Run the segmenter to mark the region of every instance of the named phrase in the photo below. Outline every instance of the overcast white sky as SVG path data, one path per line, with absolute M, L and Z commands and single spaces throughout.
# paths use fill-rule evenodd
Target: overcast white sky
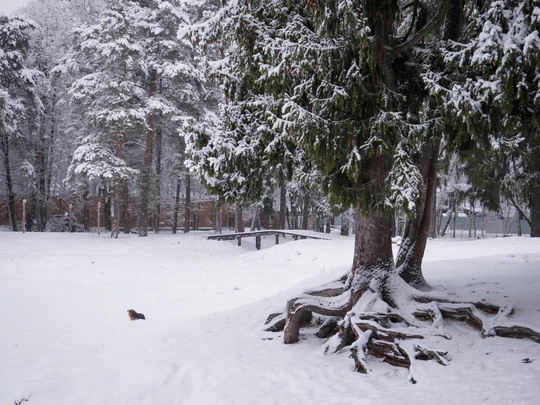
M 0 0 L 0 14 L 6 14 L 8 15 L 12 13 L 17 8 L 25 6 L 29 1 L 30 0 Z

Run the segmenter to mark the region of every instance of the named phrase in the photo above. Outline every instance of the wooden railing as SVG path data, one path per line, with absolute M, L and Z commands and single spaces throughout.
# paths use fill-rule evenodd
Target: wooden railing
M 256 243 L 256 249 L 260 251 L 261 243 L 261 237 L 264 236 L 275 235 L 275 241 L 276 245 L 279 244 L 279 240 L 280 236 L 290 235 L 294 240 L 303 239 L 314 239 L 329 240 L 330 238 L 323 236 L 314 235 L 311 233 L 305 233 L 301 231 L 273 230 L 263 230 L 259 231 L 253 231 L 237 233 L 229 233 L 216 235 L 212 235 L 207 237 L 208 240 L 238 240 L 238 246 L 241 246 L 241 239 L 247 237 L 255 237 Z

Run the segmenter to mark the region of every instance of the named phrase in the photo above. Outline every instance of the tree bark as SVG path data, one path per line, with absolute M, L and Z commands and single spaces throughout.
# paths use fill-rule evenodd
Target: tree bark
M 256 230 L 260 230 L 261 226 L 260 215 L 260 210 L 258 206 L 256 206 L 253 211 L 252 223 L 250 229 L 252 231 Z
M 215 232 L 221 234 L 222 232 L 221 213 L 221 204 L 219 200 L 215 200 Z
M 131 232 L 129 214 L 129 187 L 128 180 L 124 179 L 121 183 L 122 204 L 121 215 L 122 220 L 121 222 L 123 226 L 123 233 L 128 234 Z
M 48 203 L 50 196 L 51 172 L 51 163 L 56 126 L 55 117 L 55 109 L 56 97 L 53 92 L 51 102 L 47 96 L 44 105 L 46 110 L 42 118 L 41 126 L 39 132 L 38 144 L 36 148 L 36 154 L 35 161 L 38 178 L 37 191 L 37 216 L 36 220 L 38 231 L 45 231 L 48 213 Z M 44 120 L 50 119 L 50 127 L 47 136 L 47 124 Z
M 392 240 L 393 218 L 390 213 L 382 213 L 375 211 L 366 213 L 357 208 L 353 263 L 349 277 L 352 293 L 352 304 L 354 305 L 366 290 L 373 287 L 372 282 L 376 282 L 382 295 L 385 295 L 386 281 L 395 270 L 394 260 L 392 248 Z M 389 156 L 380 154 L 367 158 L 366 174 L 370 180 L 370 185 L 381 190 L 384 186 L 390 172 L 392 163 Z
M 83 205 L 83 224 L 85 231 L 90 231 L 90 201 L 89 199 L 90 191 L 88 183 L 85 183 L 82 195 Z
M 155 169 L 156 175 L 155 186 L 154 209 L 153 211 L 154 215 L 154 232 L 158 234 L 160 225 L 161 215 L 161 193 L 162 171 L 162 132 L 159 124 L 156 126 L 155 141 Z
M 392 236 L 393 220 L 391 216 L 374 211 L 367 213 L 357 210 L 356 229 L 352 273 L 355 280 L 353 303 L 365 292 L 373 278 L 386 278 L 390 272 L 395 271 L 391 240 Z M 394 1 L 379 1 L 377 2 L 366 2 L 366 15 L 376 40 L 376 66 L 372 73 L 372 79 L 368 91 L 375 95 L 381 92 L 381 88 L 395 89 L 395 78 L 392 70 L 394 26 L 396 9 Z M 392 164 L 391 158 L 387 155 L 381 152 L 366 157 L 364 169 L 365 173 L 365 183 L 376 201 L 381 198 L 381 193 L 385 188 Z M 373 100 L 371 111 L 367 113 L 374 117 L 377 113 L 377 100 Z
M 241 205 L 237 205 L 236 210 L 235 216 L 236 226 L 236 232 L 243 232 L 245 231 L 245 227 L 243 221 L 243 210 Z
M 185 205 L 184 228 L 184 233 L 188 233 L 190 229 L 191 215 L 191 177 L 189 173 L 185 173 Z
M 120 230 L 120 219 L 121 199 L 120 186 L 121 178 L 115 178 L 113 188 L 113 205 L 111 210 L 112 228 L 111 233 L 111 237 L 117 238 Z M 121 159 L 123 155 L 123 150 L 125 142 L 125 135 L 121 134 L 116 144 L 116 157 Z
M 13 181 L 11 169 L 10 154 L 10 147 L 9 140 L 8 136 L 4 135 L 1 139 L 2 143 L 1 146 L 4 156 L 4 168 L 6 176 L 6 190 L 8 197 L 8 206 L 10 222 L 11 222 L 12 231 L 18 231 L 18 225 L 16 215 L 16 207 L 15 196 L 13 188 Z
M 428 237 L 433 238 L 437 238 L 438 236 L 437 219 L 437 206 L 436 202 L 437 196 L 437 187 L 433 187 L 433 194 L 431 200 L 431 217 L 429 229 Z
M 147 126 L 144 165 L 141 180 L 142 180 L 141 189 L 141 203 L 139 215 L 139 236 L 146 237 L 148 233 L 148 214 L 151 189 L 152 175 L 153 151 L 154 136 L 156 124 L 156 117 L 154 112 L 150 112 L 147 117 Z M 149 81 L 149 98 L 152 98 L 156 94 L 157 86 L 157 71 L 153 68 L 150 72 Z
M 289 228 L 292 229 L 298 229 L 298 211 L 296 205 L 291 203 L 291 220 L 289 223 Z
M 354 256 L 352 269 L 353 273 L 360 271 L 368 273 L 373 269 L 381 265 L 388 266 L 393 269 L 393 258 L 391 237 L 392 221 L 391 217 L 378 214 L 365 215 L 361 212 L 357 210 L 357 218 L 356 227 Z
M 463 23 L 463 17 L 464 0 L 451 0 L 446 14 L 445 21 L 443 27 L 443 39 L 457 40 L 461 34 L 462 27 Z
M 447 212 L 447 217 L 446 221 L 443 226 L 441 230 L 441 237 L 444 237 L 451 221 L 453 216 L 453 209 L 450 207 Z
M 302 224 L 301 229 L 303 230 L 308 230 L 309 214 L 310 196 L 309 192 L 306 191 L 305 196 L 304 194 L 302 213 Z
M 282 172 L 280 176 L 280 201 L 279 224 L 279 229 L 283 230 L 286 229 L 287 204 L 287 193 L 285 181 L 285 177 Z
M 177 180 L 175 196 L 175 200 L 173 216 L 172 229 L 172 233 L 175 234 L 177 233 L 178 222 L 179 210 L 180 192 L 181 188 L 181 180 L 178 176 Z
M 396 266 L 400 275 L 406 282 L 415 287 L 421 289 L 427 289 L 429 287 L 422 273 L 422 263 L 432 222 L 433 200 L 435 196 L 437 165 L 440 144 L 437 141 L 435 144 L 427 146 L 424 152 L 421 166 L 422 182 L 418 211 L 415 217 L 408 219 L 405 228 L 403 239 L 399 249 L 396 261 Z
M 540 185 L 536 183 L 531 189 L 531 209 L 530 207 L 531 228 L 530 237 L 540 237 Z
M 456 236 L 456 230 L 458 213 L 457 208 L 457 199 L 456 192 L 454 192 L 453 207 L 453 221 L 452 238 L 455 238 Z
M 340 235 L 343 236 L 349 236 L 349 226 L 350 224 L 349 211 L 346 212 L 341 214 L 341 220 Z
M 36 197 L 37 209 L 37 215 L 36 222 L 38 231 L 44 231 L 45 229 L 47 218 L 47 164 L 45 140 L 45 129 L 43 126 L 40 130 L 39 140 L 37 142 L 35 153 L 35 168 L 37 176 L 37 193 Z

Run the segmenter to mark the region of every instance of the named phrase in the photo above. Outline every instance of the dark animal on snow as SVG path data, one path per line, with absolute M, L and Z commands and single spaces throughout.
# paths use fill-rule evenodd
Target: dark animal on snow
M 136 312 L 135 310 L 131 309 L 127 310 L 130 320 L 136 320 L 141 319 L 145 320 L 146 319 L 144 315 L 144 314 Z

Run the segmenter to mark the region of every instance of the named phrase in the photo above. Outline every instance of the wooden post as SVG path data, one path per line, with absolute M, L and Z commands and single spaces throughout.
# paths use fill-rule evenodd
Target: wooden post
M 241 246 L 241 236 L 237 236 L 238 247 L 239 246 Z
M 278 245 L 279 243 L 279 238 L 280 234 L 278 233 L 276 233 L 275 236 L 275 244 Z
M 260 250 L 261 246 L 261 238 L 260 236 L 256 236 L 256 249 L 259 250 Z
M 25 233 L 26 227 L 26 199 L 23 199 L 22 202 L 23 206 L 22 215 L 22 232 Z

